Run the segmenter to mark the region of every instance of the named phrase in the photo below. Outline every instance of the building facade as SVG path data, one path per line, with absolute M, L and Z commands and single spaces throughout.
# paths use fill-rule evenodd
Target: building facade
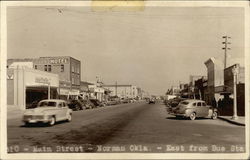
M 59 80 L 59 76 L 56 74 L 36 70 L 31 68 L 23 67 L 18 67 L 14 68 L 8 68 L 7 71 L 7 104 L 16 106 L 23 110 L 29 107 L 33 102 L 37 102 L 43 99 L 56 98 L 58 97 Z
M 117 96 L 121 98 L 138 98 L 138 91 L 136 86 L 130 85 L 103 85 L 104 88 L 106 88 L 111 91 L 110 97 L 111 96 Z
M 211 105 L 215 99 L 217 102 L 220 97 L 220 93 L 218 91 L 218 89 L 219 87 L 224 85 L 224 66 L 222 62 L 218 60 L 217 60 L 213 57 L 211 58 L 209 58 L 205 63 L 205 64 L 207 68 L 207 91 L 205 95 L 206 99 L 207 99 L 207 103 Z
M 7 62 L 7 68 L 13 66 L 18 65 L 18 63 L 26 62 L 30 62 L 32 63 L 31 67 L 37 70 L 38 70 L 56 74 L 60 75 L 59 76 L 59 94 L 61 98 L 66 98 L 68 94 L 69 95 L 75 95 L 79 94 L 80 90 L 81 72 L 81 63 L 80 61 L 69 56 L 61 56 L 57 57 L 43 57 L 31 59 L 28 58 L 24 59 L 8 59 Z

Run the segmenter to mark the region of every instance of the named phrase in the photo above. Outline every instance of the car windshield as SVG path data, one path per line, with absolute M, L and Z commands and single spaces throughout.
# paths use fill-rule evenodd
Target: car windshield
M 182 101 L 180 104 L 184 105 L 188 105 L 190 103 L 186 101 Z
M 56 107 L 56 102 L 47 101 L 43 101 L 44 102 L 40 102 L 38 105 L 38 107 Z

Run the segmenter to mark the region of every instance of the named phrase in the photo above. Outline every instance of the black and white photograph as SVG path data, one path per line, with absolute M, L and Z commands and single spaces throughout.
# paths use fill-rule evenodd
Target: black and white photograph
M 132 159 L 136 158 L 153 159 L 190 159 L 194 158 L 205 159 L 249 159 L 249 153 L 249 6 L 248 2 L 187 2 L 127 1 L 43 2 L 2 2 L 1 11 L 1 151 L 3 159 L 53 158 L 72 159 L 76 158 L 101 159 Z

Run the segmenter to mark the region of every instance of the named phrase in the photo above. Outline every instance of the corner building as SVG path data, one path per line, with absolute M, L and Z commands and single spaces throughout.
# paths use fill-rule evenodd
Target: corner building
M 58 74 L 59 78 L 59 87 L 58 91 L 60 98 L 66 99 L 68 95 L 75 95 L 79 94 L 80 90 L 81 70 L 81 63 L 80 61 L 69 56 L 59 56 L 57 57 L 43 57 L 31 59 L 27 58 L 28 59 L 8 59 L 8 63 L 7 61 L 8 66 L 15 62 L 31 62 L 33 63 L 33 67 L 34 69 L 52 73 Z

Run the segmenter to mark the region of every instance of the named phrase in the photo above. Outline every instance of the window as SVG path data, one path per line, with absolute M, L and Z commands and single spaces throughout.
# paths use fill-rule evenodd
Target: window
M 44 65 L 44 71 L 47 71 L 47 65 Z
M 64 65 L 61 65 L 61 72 L 64 72 Z
M 75 68 L 73 64 L 72 66 L 72 72 L 74 73 L 75 72 Z
M 201 106 L 201 102 L 199 102 L 198 101 L 197 106 Z
M 58 107 L 62 108 L 60 107 L 63 107 L 62 103 L 60 103 L 59 102 Z
M 203 101 L 202 106 L 206 106 L 206 102 L 205 104 Z
M 196 103 L 193 103 L 193 106 L 196 106 Z
M 72 77 L 72 84 L 75 84 L 75 79 L 76 78 Z
M 37 69 L 37 65 L 34 65 L 34 68 Z
M 48 65 L 48 70 L 47 68 L 48 72 L 51 72 L 51 65 Z

